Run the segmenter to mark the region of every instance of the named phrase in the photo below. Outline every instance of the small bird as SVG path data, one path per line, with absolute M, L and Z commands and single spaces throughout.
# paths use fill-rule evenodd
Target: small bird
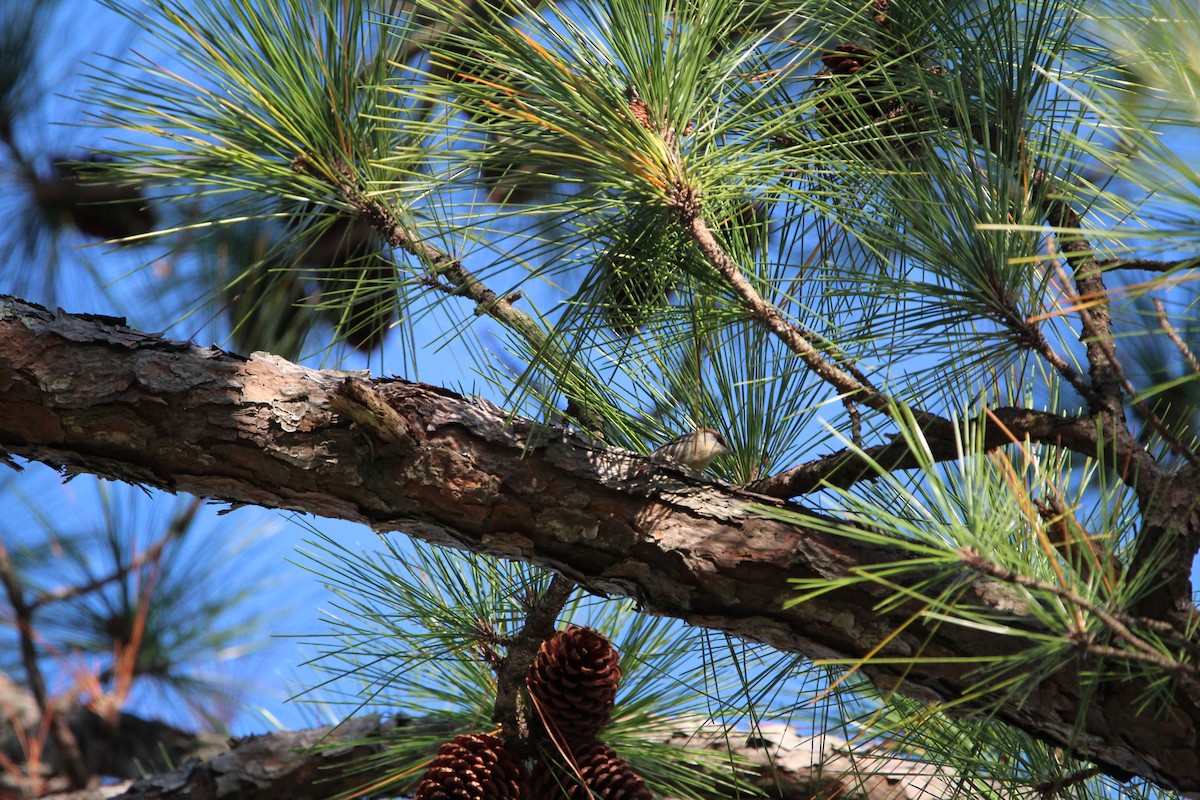
M 652 452 L 651 459 L 657 463 L 678 465 L 694 471 L 703 471 L 719 455 L 730 451 L 723 437 L 717 431 L 710 428 L 703 428 L 694 432 L 690 432 L 677 437 L 665 443 Z

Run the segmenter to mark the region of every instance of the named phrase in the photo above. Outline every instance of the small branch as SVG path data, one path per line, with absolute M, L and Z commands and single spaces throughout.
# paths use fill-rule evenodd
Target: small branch
M 0 580 L 4 586 L 14 613 L 14 620 L 18 631 L 22 658 L 28 684 L 42 717 L 50 721 L 50 734 L 57 748 L 72 788 L 82 788 L 87 786 L 90 777 L 78 742 L 64 717 L 50 700 L 38 660 L 37 650 L 33 636 L 32 611 L 24 599 L 23 590 L 19 582 L 6 548 L 0 543 Z
M 569 400 L 586 412 L 590 420 L 596 418 L 595 408 L 609 405 L 596 391 L 588 390 L 594 383 L 585 375 L 581 376 L 573 361 L 535 319 L 516 308 L 515 304 L 521 297 L 520 291 L 501 296 L 488 287 L 466 268 L 462 261 L 411 235 L 397 216 L 380 200 L 357 186 L 346 167 L 338 175 L 322 175 L 348 204 L 382 236 L 388 244 L 414 256 L 430 269 L 420 281 L 423 285 L 446 294 L 462 296 L 474 303 L 476 315 L 487 315 L 520 336 L 555 377 Z M 316 174 L 317 170 L 306 154 L 293 160 L 293 167 L 297 172 Z
M 1166 272 L 1183 267 L 1193 267 L 1200 264 L 1200 257 L 1191 257 L 1191 258 L 1169 261 L 1146 259 L 1115 259 L 1097 262 L 1097 266 L 1104 270 L 1123 269 L 1135 269 L 1153 272 Z
M 185 510 L 175 517 L 160 540 L 141 554 L 131 559 L 129 563 L 120 566 L 108 575 L 80 585 L 63 587 L 41 593 L 27 605 L 31 613 L 36 610 L 46 603 L 65 601 L 98 590 L 109 584 L 121 580 L 144 565 L 157 560 L 167 545 L 184 534 L 191 525 L 202 502 L 202 498 L 194 497 Z
M 1107 610 L 1096 603 L 1081 596 L 1068 587 L 1053 584 L 1018 573 L 989 561 L 973 549 L 964 547 L 959 550 L 961 560 L 968 568 L 1001 581 L 1014 584 L 1037 591 L 1052 594 L 1094 615 L 1120 640 L 1125 642 L 1133 651 L 1096 645 L 1089 641 L 1083 642 L 1089 650 L 1105 656 L 1140 661 L 1153 664 L 1173 673 L 1195 674 L 1198 668 L 1194 665 L 1171 659 L 1140 638 L 1130 629 L 1129 624 L 1135 624 L 1133 620 L 1120 613 Z
M 399 219 L 378 199 L 359 189 L 346 167 L 341 175 L 323 175 L 347 203 L 352 207 L 383 236 L 387 243 L 416 257 L 432 271 L 428 279 L 436 283 L 438 278 L 444 278 L 454 286 L 454 292 L 475 302 L 478 313 L 488 315 L 519 333 L 540 352 L 548 346 L 548 338 L 535 321 L 515 308 L 508 298 L 500 296 L 488 288 L 464 267 L 461 260 L 450 255 L 409 234 Z M 300 173 L 314 173 L 319 172 L 305 154 L 294 159 L 293 168 Z
M 1160 327 L 1164 330 L 1169 338 L 1179 351 L 1185 360 L 1193 374 L 1200 374 L 1200 362 L 1169 321 L 1163 303 L 1157 297 L 1153 301 L 1156 311 Z
M 522 710 L 521 693 L 526 683 L 526 677 L 542 643 L 554 635 L 557 617 L 576 587 L 575 583 L 556 573 L 545 593 L 534 598 L 521 631 L 509 642 L 508 651 L 497 672 L 497 695 L 494 707 L 493 720 L 503 728 L 506 741 L 520 753 L 527 749 L 530 732 Z
M 742 273 L 739 267 L 719 243 L 699 211 L 699 203 L 686 187 L 679 187 L 674 199 L 684 225 L 706 259 L 725 279 L 741 300 L 743 308 L 755 319 L 764 325 L 786 344 L 816 375 L 840 393 L 890 417 L 895 413 L 896 403 L 871 383 L 869 379 L 854 367 L 845 368 L 827 361 L 818 348 L 819 338 L 784 319 L 776 307 L 765 300 Z M 949 421 L 937 415 L 917 409 L 909 409 L 921 427 L 939 431 L 949 431 L 952 427 Z
M 1013 330 L 1020 341 L 1029 346 L 1051 365 L 1058 374 L 1072 386 L 1082 397 L 1091 398 L 1093 394 L 1093 389 L 1079 372 L 1066 361 L 1052 346 L 1042 333 L 1041 329 L 1034 324 L 1026 322 L 1022 322 L 1019 327 L 1014 326 Z
M 1093 546 L 1094 538 L 1086 533 L 1072 512 L 1068 510 L 1059 490 L 1052 486 L 1052 494 L 1045 499 L 1030 498 L 1046 528 L 1046 533 L 1052 532 L 1056 538 L 1050 540 L 1050 544 L 1066 563 L 1079 572 L 1085 582 L 1089 583 L 1098 575 L 1107 591 L 1112 592 L 1117 582 L 1120 563 L 1115 554 L 1106 548 L 1102 556 Z M 1073 531 L 1079 531 L 1084 535 L 1073 535 Z
M 861 413 L 852 398 L 848 397 L 844 397 L 842 401 L 848 415 L 850 421 L 851 441 L 856 447 L 861 447 L 862 443 L 862 426 Z
M 1082 633 L 1077 637 L 1080 645 L 1087 654 L 1102 658 L 1120 660 L 1135 661 L 1152 665 L 1172 673 L 1185 672 L 1192 673 L 1196 670 L 1192 665 L 1176 661 L 1167 656 L 1157 652 L 1148 653 L 1118 648 L 1107 645 L 1102 645 L 1091 642 L 1089 637 Z
M 1083 322 L 1083 335 L 1087 349 L 1094 395 L 1086 395 L 1094 411 L 1104 413 L 1118 426 L 1127 428 L 1120 396 L 1122 390 L 1131 398 L 1137 397 L 1137 391 L 1125 374 L 1115 351 L 1107 289 L 1104 284 L 1100 264 L 1092 259 L 1093 251 L 1087 239 L 1080 234 L 1060 234 L 1060 247 L 1075 276 L 1075 292 L 1071 298 Z M 1175 452 L 1195 467 L 1200 467 L 1200 457 L 1188 447 L 1141 401 L 1134 401 L 1133 406 Z M 1080 229 L 1081 219 L 1064 200 L 1047 200 L 1047 219 L 1054 228 Z M 1064 279 L 1064 290 L 1068 290 L 1069 282 Z M 1087 303 L 1081 302 L 1084 297 L 1089 298 Z
M 1082 222 L 1079 216 L 1065 199 L 1048 197 L 1044 202 L 1044 212 L 1050 225 L 1058 230 L 1058 245 L 1073 273 L 1076 301 L 1081 297 L 1090 297 L 1093 302 L 1086 308 L 1076 303 L 1083 327 L 1081 338 L 1085 343 L 1092 384 L 1091 389 L 1103 406 L 1094 410 L 1119 413 L 1120 367 L 1113 349 L 1112 321 L 1102 267 L 1095 261 L 1093 247 L 1082 231 Z M 1036 184 L 1046 186 L 1051 179 L 1040 173 L 1035 179 Z
M 756 493 L 784 499 L 807 493 L 823 487 L 848 488 L 858 482 L 875 477 L 878 473 L 872 462 L 885 472 L 920 468 L 923 462 L 903 438 L 891 442 L 864 448 L 860 451 L 842 450 L 748 485 L 747 489 Z M 1033 441 L 1064 446 L 1076 452 L 1091 452 L 1095 445 L 1096 429 L 1094 423 L 1087 417 L 1066 417 L 1025 408 L 1003 407 L 990 412 L 1000 424 L 989 424 L 984 431 L 984 449 L 991 449 L 1028 438 Z M 956 460 L 961 457 L 960 444 L 953 431 L 945 432 L 926 431 L 928 454 L 935 463 Z
M 1069 775 L 1050 781 L 1044 782 L 1033 787 L 1034 791 L 1046 798 L 1053 798 L 1061 794 L 1064 790 L 1085 782 L 1104 773 L 1099 767 L 1092 766 L 1077 771 Z

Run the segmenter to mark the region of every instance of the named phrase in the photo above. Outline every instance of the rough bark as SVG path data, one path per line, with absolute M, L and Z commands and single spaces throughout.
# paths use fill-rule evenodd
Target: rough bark
M 854 567 L 902 559 L 900 552 L 865 546 L 766 517 L 761 506 L 780 502 L 650 466 L 636 454 L 604 448 L 575 435 L 510 418 L 497 407 L 430 386 L 305 368 L 270 355 L 243 357 L 139 333 L 110 318 L 53 313 L 12 299 L 0 301 L 0 445 L 11 453 L 59 467 L 242 504 L 286 508 L 366 523 L 381 533 L 400 531 L 429 541 L 543 564 L 596 591 L 634 597 L 647 609 L 818 658 L 860 658 L 869 655 L 924 658 L 917 667 L 873 663 L 869 673 L 886 687 L 902 680 L 906 692 L 955 702 L 975 684 L 971 660 L 1011 653 L 1017 641 L 989 630 L 913 622 L 914 607 L 875 608 L 884 591 L 840 592 L 785 610 L 791 578 L 838 577 Z M 1081 689 L 1082 661 L 1031 683 L 1022 696 L 991 709 L 1000 719 L 1090 759 L 1115 776 L 1135 774 L 1182 791 L 1200 791 L 1199 700 L 1194 682 L 1181 681 L 1168 714 L 1140 708 L 1149 688 L 1140 678 Z M 977 579 L 964 590 L 963 601 L 1003 609 L 1011 600 L 993 580 Z M 960 714 L 980 709 L 985 698 L 956 706 Z M 1012 608 L 1012 626 L 1033 626 Z

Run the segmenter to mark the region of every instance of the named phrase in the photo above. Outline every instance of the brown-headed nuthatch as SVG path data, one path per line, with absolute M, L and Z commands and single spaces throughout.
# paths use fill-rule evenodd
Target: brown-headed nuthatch
M 650 458 L 657 463 L 678 465 L 694 471 L 703 471 L 719 455 L 730 451 L 724 439 L 717 431 L 710 428 L 704 428 L 687 433 L 670 440 L 653 451 Z

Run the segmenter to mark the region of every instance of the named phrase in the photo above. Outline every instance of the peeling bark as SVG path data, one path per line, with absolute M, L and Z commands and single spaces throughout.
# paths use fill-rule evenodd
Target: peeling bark
M 111 318 L 53 313 L 21 301 L 0 298 L 0 445 L 10 453 L 58 467 L 243 504 L 290 509 L 365 523 L 381 533 L 400 531 L 435 543 L 534 562 L 556 570 L 594 591 L 634 597 L 649 610 L 819 658 L 860 659 L 881 645 L 878 656 L 923 656 L 917 668 L 874 663 L 868 672 L 886 688 L 901 682 L 907 693 L 955 702 L 974 685 L 972 660 L 1013 652 L 1019 642 L 987 630 L 911 621 L 914 606 L 876 610 L 884 590 L 841 592 L 784 610 L 792 578 L 837 577 L 854 567 L 903 559 L 902 553 L 851 542 L 764 517 L 762 506 L 784 503 L 726 486 L 694 480 L 631 453 L 600 446 L 577 435 L 508 416 L 493 405 L 422 384 L 305 368 L 263 353 L 246 358 L 140 333 Z M 1002 720 L 1092 760 L 1117 777 L 1135 774 L 1182 791 L 1200 791 L 1199 709 L 1195 682 L 1181 682 L 1169 713 L 1137 712 L 1149 685 L 1140 680 L 1104 684 L 1098 691 L 1079 688 L 1079 672 L 1086 663 L 1066 667 L 1023 688 L 1026 693 L 990 709 Z M 1012 599 L 991 580 L 967 583 L 963 601 L 1007 610 Z M 984 700 L 956 706 L 958 713 L 978 711 Z M 1013 608 L 1012 626 L 1033 627 Z

